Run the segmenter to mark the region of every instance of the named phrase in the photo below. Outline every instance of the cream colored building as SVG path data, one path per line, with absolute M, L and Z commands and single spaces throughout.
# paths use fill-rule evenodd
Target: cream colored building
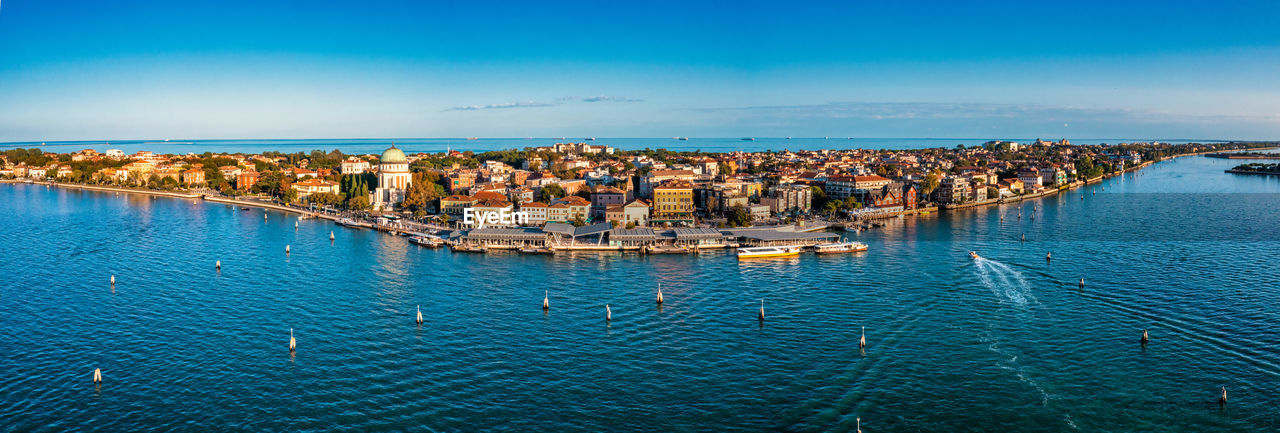
M 371 202 L 375 209 L 391 209 L 403 200 L 407 189 L 412 181 L 412 176 L 409 170 L 409 162 L 405 154 L 393 145 L 382 153 L 378 167 L 378 186 L 373 192 Z

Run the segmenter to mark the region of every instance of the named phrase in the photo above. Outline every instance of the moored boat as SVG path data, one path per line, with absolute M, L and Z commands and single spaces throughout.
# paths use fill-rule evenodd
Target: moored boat
M 683 247 L 669 246 L 647 246 L 643 251 L 648 254 L 681 254 L 690 253 L 689 249 Z
M 555 253 L 552 249 L 544 247 L 525 247 L 518 249 L 519 253 L 525 254 L 544 255 L 550 255 Z
M 454 252 L 482 253 L 486 252 L 486 248 L 478 245 L 466 244 L 452 244 L 450 249 Z
M 737 255 L 739 259 L 761 258 L 782 257 L 796 256 L 801 252 L 801 247 L 797 246 L 767 246 L 765 247 L 746 247 L 737 249 Z
M 444 245 L 444 241 L 441 239 L 436 237 L 422 236 L 409 236 L 409 242 L 420 246 L 432 248 L 438 248 Z
M 819 254 L 842 253 L 860 252 L 865 251 L 869 248 L 865 243 L 857 242 L 837 242 L 833 243 L 819 244 L 815 246 L 815 252 Z

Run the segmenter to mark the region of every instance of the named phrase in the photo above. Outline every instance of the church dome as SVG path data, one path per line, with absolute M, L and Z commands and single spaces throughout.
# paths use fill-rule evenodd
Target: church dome
M 403 151 L 397 148 L 393 145 L 382 153 L 380 157 L 380 164 L 404 163 L 408 163 L 407 158 Z

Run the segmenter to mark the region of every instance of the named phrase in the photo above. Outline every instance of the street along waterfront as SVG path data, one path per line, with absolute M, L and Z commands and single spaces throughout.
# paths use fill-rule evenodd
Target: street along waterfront
M 209 429 L 324 430 L 337 423 L 357 429 L 696 430 L 712 419 L 723 431 L 842 430 L 861 418 L 866 431 L 1010 429 L 1022 431 L 1177 429 L 1267 430 L 1280 422 L 1272 408 L 1280 359 L 1275 353 L 1280 252 L 1280 184 L 1275 178 L 1225 175 L 1232 161 L 1187 156 L 1053 197 L 916 218 L 852 236 L 870 252 L 740 262 L 728 252 L 681 256 L 608 253 L 469 255 L 415 247 L 404 239 L 366 230 L 344 230 L 325 220 L 303 220 L 295 231 L 293 215 L 237 210 L 222 204 L 21 185 L 0 186 L 0 203 L 8 217 L 0 226 L 0 240 L 6 247 L 0 291 L 0 387 L 6 396 L 0 430 L 28 430 L 47 425 L 90 431 L 184 428 L 195 423 Z M 1221 385 L 1232 395 L 1225 409 L 1215 403 Z M 292 357 L 287 347 L 291 327 L 299 345 Z M 768 314 L 762 325 L 755 317 L 761 298 Z M 654 302 L 658 282 L 666 299 L 660 309 Z M 867 349 L 858 350 L 861 326 L 866 326 Z M 96 367 L 105 377 L 100 387 L 90 381 Z M 1152 336 L 1145 348 L 1137 342 L 1143 328 Z M 419 306 L 425 323 L 413 323 Z M 540 309 L 545 291 L 551 308 Z

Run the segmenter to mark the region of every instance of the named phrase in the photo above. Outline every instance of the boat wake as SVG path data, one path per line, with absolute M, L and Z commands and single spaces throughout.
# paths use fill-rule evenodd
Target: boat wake
M 1019 363 L 1019 356 L 1014 352 L 1000 346 L 998 338 L 988 334 L 980 337 L 980 341 L 988 343 L 988 350 L 989 350 L 1001 356 L 997 359 L 996 366 L 1004 370 L 1009 371 L 1015 375 L 1019 381 L 1028 385 L 1037 391 L 1041 398 L 1040 402 L 1042 406 L 1048 406 L 1050 401 L 1054 398 L 1046 389 L 1031 376 L 1032 374 L 1029 368 Z
M 1025 307 L 1030 304 L 1039 304 L 1033 293 L 1029 282 L 1024 278 L 1020 272 L 1007 265 L 994 260 L 978 257 L 974 261 L 979 280 L 987 287 L 1003 302 L 1007 302 L 1020 307 Z
M 1041 407 L 1049 408 L 1052 401 L 1058 398 L 1057 394 L 1052 393 L 1032 376 L 1037 375 L 1037 370 L 1026 365 L 1020 361 L 1020 357 L 1016 349 L 1002 347 L 1000 341 L 989 331 L 979 335 L 979 341 L 987 344 L 987 349 L 997 355 L 995 366 L 1011 373 L 1022 383 L 1033 389 L 1039 395 Z M 1061 412 L 1064 424 L 1072 431 L 1079 431 L 1078 427 L 1070 413 Z

